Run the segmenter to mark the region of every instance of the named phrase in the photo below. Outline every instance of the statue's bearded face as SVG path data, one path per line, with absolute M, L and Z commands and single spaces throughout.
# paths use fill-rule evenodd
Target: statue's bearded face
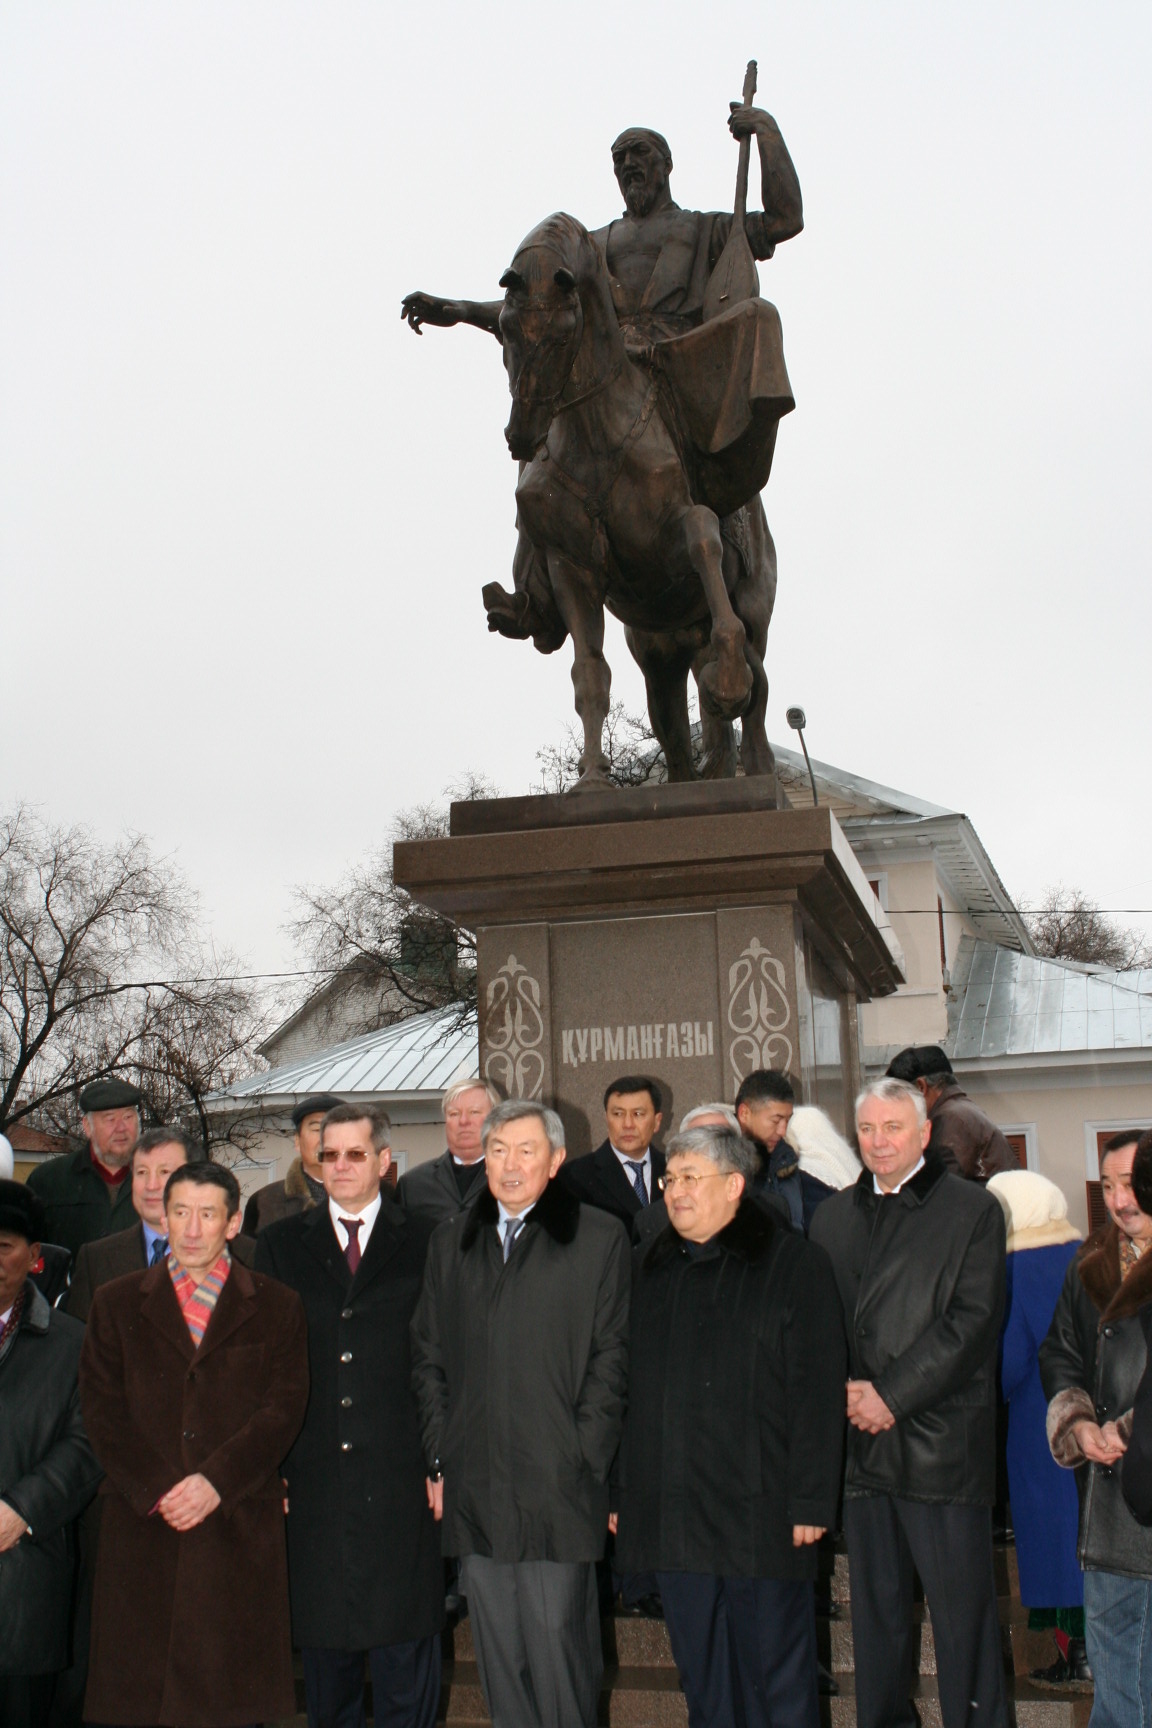
M 635 218 L 642 218 L 651 212 L 668 182 L 669 166 L 663 154 L 654 144 L 643 138 L 632 138 L 613 151 L 614 171 L 629 214 Z

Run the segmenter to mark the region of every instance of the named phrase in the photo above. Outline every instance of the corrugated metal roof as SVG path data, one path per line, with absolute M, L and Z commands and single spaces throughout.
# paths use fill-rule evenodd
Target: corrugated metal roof
M 386 1028 L 345 1041 L 304 1059 L 249 1078 L 213 1096 L 209 1103 L 271 1100 L 322 1092 L 384 1098 L 442 1091 L 456 1076 L 477 1073 L 478 1047 L 476 1013 L 461 1017 L 459 1008 L 449 1008 L 412 1016 Z
M 1059 1053 L 1152 1049 L 1152 967 L 1123 972 L 1108 968 L 1026 955 L 1000 945 L 963 937 L 952 977 L 956 998 L 949 1007 L 949 1031 L 943 1047 L 953 1061 Z

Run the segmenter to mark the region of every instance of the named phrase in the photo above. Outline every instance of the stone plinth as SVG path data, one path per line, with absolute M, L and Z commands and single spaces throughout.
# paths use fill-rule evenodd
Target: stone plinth
M 601 1140 L 603 1087 L 622 1073 L 651 1074 L 664 1091 L 666 1129 L 702 1099 L 732 1099 L 741 1079 L 757 1066 L 786 1069 L 807 1101 L 820 1104 L 841 1127 L 859 1075 L 856 1003 L 890 992 L 903 980 L 902 956 L 883 913 L 830 810 L 778 810 L 774 783 L 736 780 L 551 798 L 495 800 L 453 805 L 450 838 L 395 845 L 395 881 L 417 899 L 477 933 L 481 1072 L 507 1093 L 551 1102 L 565 1119 L 570 1157 L 587 1151 Z

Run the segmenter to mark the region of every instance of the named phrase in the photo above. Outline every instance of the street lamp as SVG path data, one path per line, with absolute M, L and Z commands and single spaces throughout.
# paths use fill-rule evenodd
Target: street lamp
M 786 711 L 787 724 L 798 733 L 809 775 L 812 791 L 814 807 L 818 805 L 818 796 L 816 783 L 804 736 L 804 729 L 806 725 L 806 716 L 803 707 L 793 706 Z

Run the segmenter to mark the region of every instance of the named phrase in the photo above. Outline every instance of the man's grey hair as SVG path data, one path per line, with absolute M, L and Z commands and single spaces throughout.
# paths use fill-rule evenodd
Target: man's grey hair
M 445 1089 L 442 1099 L 442 1112 L 446 1112 L 449 1106 L 466 1093 L 473 1090 L 482 1090 L 486 1095 L 490 1107 L 496 1107 L 501 1101 L 501 1095 L 491 1083 L 473 1075 L 455 1080 Z
M 927 1122 L 927 1105 L 924 1097 L 918 1088 L 904 1081 L 891 1077 L 882 1076 L 864 1086 L 857 1096 L 854 1107 L 854 1115 L 858 1118 L 861 1107 L 870 1098 L 875 1098 L 887 1103 L 908 1102 L 914 1106 L 920 1127 Z
M 670 1161 L 677 1156 L 693 1153 L 701 1155 L 713 1162 L 722 1174 L 741 1174 L 748 1184 L 758 1172 L 760 1161 L 756 1149 L 744 1135 L 718 1126 L 682 1129 L 667 1141 L 665 1148 L 666 1159 Z
M 490 1135 L 510 1123 L 527 1118 L 535 1118 L 540 1121 L 552 1153 L 566 1148 L 566 1133 L 561 1119 L 556 1112 L 538 1103 L 520 1099 L 510 1099 L 496 1104 L 485 1119 L 482 1130 L 482 1144 L 486 1151 Z
M 733 1106 L 720 1102 L 699 1104 L 684 1115 L 679 1126 L 678 1133 L 682 1134 L 694 1126 L 703 1116 L 720 1116 L 731 1132 L 742 1136 L 743 1132 Z

